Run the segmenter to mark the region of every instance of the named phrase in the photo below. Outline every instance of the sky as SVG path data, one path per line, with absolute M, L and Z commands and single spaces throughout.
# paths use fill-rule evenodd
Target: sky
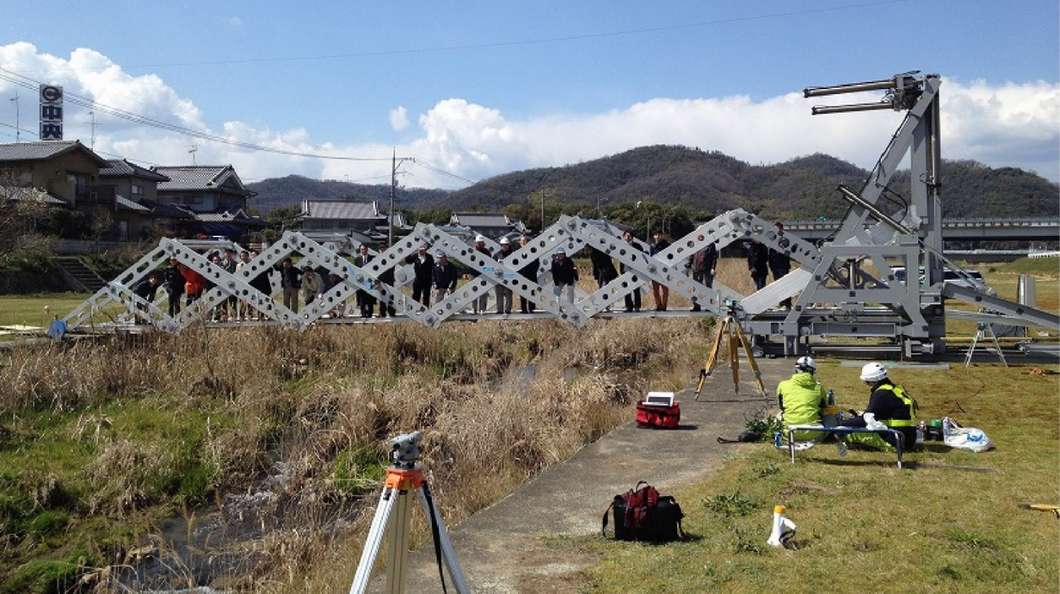
M 880 79 L 913 69 L 942 74 L 943 156 L 1033 170 L 1055 181 L 1060 177 L 1060 17 L 1056 0 L 981 1 L 977 0 L 777 0 L 641 2 L 606 0 L 516 2 L 490 1 L 383 3 L 346 2 L 186 1 L 110 0 L 104 9 L 87 2 L 0 0 L 0 70 L 55 84 L 100 104 L 229 139 L 293 152 L 376 159 L 371 161 L 326 160 L 254 151 L 133 124 L 96 110 L 95 147 L 102 152 L 148 163 L 187 164 L 194 158 L 199 163 L 233 163 L 247 181 L 296 173 L 316 178 L 386 183 L 392 151 L 418 160 L 402 166 L 404 186 L 452 188 L 515 169 L 576 163 L 648 144 L 679 144 L 722 151 L 752 163 L 773 163 L 821 151 L 870 168 L 902 116 L 892 111 L 810 117 L 811 105 L 838 101 L 803 99 L 800 90 L 807 86 Z M 0 142 L 14 141 L 16 86 L 0 78 Z M 89 108 L 67 104 L 65 137 L 91 141 Z M 32 90 L 19 89 L 23 129 L 36 131 L 36 96 Z M 880 93 L 838 97 L 839 102 L 879 100 Z

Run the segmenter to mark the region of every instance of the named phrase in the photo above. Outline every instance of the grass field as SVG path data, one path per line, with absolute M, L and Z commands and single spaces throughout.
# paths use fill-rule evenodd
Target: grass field
M 54 315 L 65 316 L 91 295 L 76 293 L 47 293 L 45 294 L 17 295 L 0 295 L 0 325 L 22 325 L 46 327 Z M 46 312 L 45 306 L 49 308 Z
M 918 399 L 922 418 L 952 416 L 964 425 L 983 428 L 998 447 L 981 455 L 935 447 L 908 455 L 909 469 L 897 471 L 893 454 L 853 450 L 841 461 L 834 446 L 825 443 L 801 455 L 795 466 L 769 444 L 753 445 L 733 456 L 713 480 L 683 488 L 674 493 L 687 514 L 684 527 L 694 540 L 661 546 L 620 543 L 597 538 L 577 544 L 603 559 L 590 573 L 590 590 L 596 592 L 1057 592 L 1060 524 L 1051 514 L 1019 509 L 1020 502 L 1060 504 L 1060 382 L 1056 367 L 1046 370 L 1018 367 L 977 366 L 970 369 L 896 370 L 892 375 Z M 849 405 L 863 406 L 866 397 L 853 369 L 830 363 L 822 366 L 818 376 Z M 789 516 L 798 526 L 798 550 L 776 550 L 766 545 L 774 504 L 786 504 Z

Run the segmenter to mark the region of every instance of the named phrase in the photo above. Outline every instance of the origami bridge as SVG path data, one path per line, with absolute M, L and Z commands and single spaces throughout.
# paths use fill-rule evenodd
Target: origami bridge
M 814 107 L 814 115 L 884 109 L 907 112 L 859 193 L 841 186 L 838 191 L 851 207 L 832 239 L 819 247 L 784 232 L 768 221 L 742 210 L 731 210 L 703 224 L 658 254 L 649 255 L 645 243 L 623 241 L 621 230 L 604 222 L 564 216 L 519 250 L 501 259 L 489 257 L 433 225 L 421 225 L 360 268 L 334 250 L 296 232 L 288 232 L 234 274 L 210 262 L 189 243 L 167 239 L 64 318 L 70 330 L 90 325 L 95 315 L 118 302 L 133 316 L 160 330 L 177 333 L 197 322 L 208 323 L 209 311 L 232 297 L 250 306 L 269 322 L 301 330 L 315 323 L 365 323 L 358 319 L 324 317 L 358 291 L 364 291 L 395 310 L 398 318 L 436 327 L 446 321 L 472 318 L 464 310 L 477 298 L 499 285 L 536 304 L 541 313 L 500 316 L 509 319 L 558 319 L 580 327 L 594 317 L 661 315 L 686 317 L 733 315 L 752 336 L 782 336 L 784 354 L 804 353 L 809 336 L 832 336 L 890 338 L 906 356 L 942 352 L 948 297 L 974 304 L 981 310 L 959 314 L 985 324 L 1032 325 L 1060 329 L 1059 317 L 1026 304 L 1003 300 L 968 277 L 964 285 L 944 282 L 944 267 L 962 274 L 962 270 L 942 254 L 939 76 L 904 73 L 885 80 L 805 89 L 807 98 L 875 90 L 887 91 L 882 102 Z M 746 297 L 717 282 L 710 288 L 690 278 L 685 265 L 692 256 L 712 244 L 719 250 L 736 241 L 754 241 L 786 254 L 798 265 L 788 274 Z M 561 249 L 570 255 L 585 248 L 597 250 L 624 265 L 627 272 L 590 294 L 578 292 L 572 304 L 558 299 L 545 285 L 518 272 L 536 258 L 547 271 L 553 254 Z M 479 274 L 442 300 L 424 308 L 401 289 L 406 282 L 385 283 L 380 280 L 424 244 Z M 287 256 L 337 275 L 340 282 L 296 313 L 250 285 L 252 279 L 271 270 Z M 134 294 L 131 287 L 172 258 L 199 273 L 214 285 L 197 301 L 172 318 Z M 607 311 L 625 296 L 654 281 L 700 305 L 701 311 L 630 314 Z M 906 154 L 910 164 L 908 199 L 889 186 Z M 793 297 L 791 310 L 776 309 L 777 304 Z M 473 319 L 498 318 L 489 313 Z M 908 278 L 894 273 L 900 266 Z

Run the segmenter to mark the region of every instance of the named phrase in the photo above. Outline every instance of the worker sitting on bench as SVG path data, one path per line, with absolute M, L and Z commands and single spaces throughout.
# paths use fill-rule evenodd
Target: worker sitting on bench
M 795 425 L 822 425 L 822 410 L 827 404 L 825 390 L 815 376 L 816 364 L 813 358 L 804 356 L 796 360 L 795 372 L 790 378 L 779 383 L 777 387 L 777 399 L 785 427 Z M 819 440 L 828 435 L 824 432 L 800 431 L 795 433 L 796 440 L 801 441 Z
M 862 367 L 860 378 L 871 390 L 868 406 L 862 415 L 843 419 L 842 426 L 873 428 L 873 420 L 888 428 L 895 429 L 901 432 L 903 437 L 903 447 L 907 452 L 916 446 L 916 420 L 917 404 L 901 386 L 894 384 L 888 377 L 886 368 L 880 362 L 871 362 Z M 850 443 L 876 449 L 892 449 L 894 445 L 894 436 L 881 434 L 862 433 L 847 435 L 846 440 Z

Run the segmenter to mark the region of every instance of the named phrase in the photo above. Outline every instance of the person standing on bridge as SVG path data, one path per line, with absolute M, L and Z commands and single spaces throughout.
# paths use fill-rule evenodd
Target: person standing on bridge
M 749 241 L 746 246 L 748 268 L 755 286 L 756 291 L 762 289 L 766 284 L 769 272 L 768 267 L 768 249 L 763 245 L 757 242 Z
M 456 268 L 449 262 L 446 254 L 439 251 L 436 255 L 434 267 L 432 273 L 432 277 L 434 288 L 434 302 L 437 303 L 442 301 L 446 296 L 455 292 L 458 284 L 458 274 Z
M 303 271 L 302 284 L 303 305 L 307 306 L 313 302 L 322 291 L 323 282 L 321 277 L 312 266 L 306 266 Z
M 518 272 L 522 276 L 535 283 L 538 281 L 538 274 L 540 266 L 540 262 L 536 255 L 531 254 L 527 256 L 526 263 Z M 522 294 L 520 297 L 520 305 L 521 313 L 533 313 L 536 307 L 534 302 L 526 299 Z M 529 239 L 527 235 L 520 236 L 520 248 L 524 247 L 529 244 Z
M 412 296 L 414 300 L 426 307 L 430 306 L 430 295 L 435 265 L 434 259 L 428 252 L 427 244 L 421 244 L 418 249 L 416 255 L 410 258 L 413 269 L 413 289 Z
M 663 312 L 667 310 L 669 293 L 669 287 L 653 280 L 652 283 L 652 289 L 655 306 L 656 311 Z M 651 255 L 654 256 L 659 254 L 670 247 L 670 243 L 666 240 L 665 234 L 660 231 L 656 231 L 654 235 L 654 242 L 651 247 Z
M 513 298 L 513 293 L 511 289 L 501 284 L 495 285 L 496 312 L 498 315 L 511 313 Z M 513 253 L 515 250 L 508 237 L 502 237 L 500 241 L 500 250 L 496 256 L 497 261 L 502 261 Z
M 284 306 L 297 314 L 299 307 L 299 294 L 301 287 L 301 270 L 294 266 L 291 258 L 287 257 L 282 261 L 280 269 L 281 277 L 281 284 L 283 295 L 283 302 Z
M 778 280 L 790 273 L 791 265 L 789 256 L 786 251 L 769 249 L 768 254 L 768 266 L 773 276 L 774 281 Z M 778 238 L 778 242 L 785 246 L 788 243 L 784 235 L 783 223 L 777 222 L 776 226 Z M 790 311 L 791 305 L 790 296 L 779 304 L 786 309 Z
M 626 312 L 637 312 L 641 311 L 642 303 L 641 289 L 638 287 L 624 297 L 625 309 Z M 638 249 L 637 245 L 634 241 L 634 237 L 631 231 L 626 230 L 623 234 L 623 240 L 631 246 L 634 250 L 638 250 L 637 255 L 641 253 Z M 620 262 L 620 272 L 624 275 L 627 271 L 626 264 Z M 635 254 L 630 255 L 635 257 Z
M 356 301 L 363 319 L 369 319 L 373 317 L 374 310 L 376 301 L 375 297 L 362 289 L 358 289 L 356 296 Z M 354 260 L 354 265 L 365 270 L 372 259 L 368 245 L 361 243 L 358 248 L 358 253 Z
M 170 258 L 168 266 L 164 272 L 164 284 L 168 297 L 168 315 L 173 318 L 180 313 L 181 307 L 181 302 L 184 292 L 185 281 L 180 269 L 180 264 L 176 258 Z
M 565 251 L 561 249 L 557 251 L 551 265 L 551 271 L 553 279 L 555 297 L 561 304 L 565 301 L 568 304 L 573 304 L 574 298 L 574 288 L 578 278 L 578 272 L 572 259 L 568 258 Z
M 710 245 L 696 253 L 692 259 L 691 268 L 693 279 L 707 287 L 712 288 L 714 280 L 718 257 L 718 253 L 715 244 L 711 243 Z M 692 311 L 701 311 L 701 306 L 694 297 Z
M 473 300 L 473 314 L 485 313 L 488 305 L 488 291 L 483 291 L 481 295 Z M 475 237 L 474 246 L 474 251 L 483 254 L 488 257 L 492 257 L 492 251 L 485 245 L 486 238 L 480 234 Z M 475 278 L 480 275 L 478 271 L 473 268 L 468 273 L 469 280 Z

